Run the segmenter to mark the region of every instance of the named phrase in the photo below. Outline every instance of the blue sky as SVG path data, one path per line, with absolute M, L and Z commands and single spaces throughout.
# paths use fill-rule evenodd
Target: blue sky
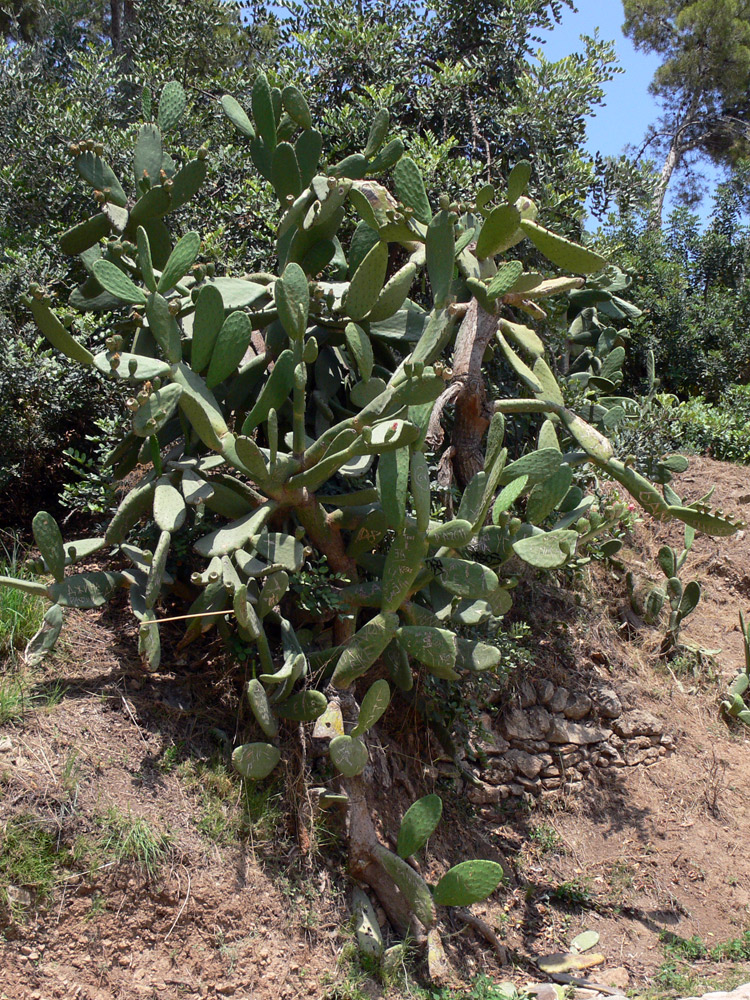
M 589 122 L 587 147 L 592 153 L 598 151 L 603 154 L 618 155 L 623 152 L 626 145 L 639 147 L 649 124 L 659 116 L 659 106 L 647 90 L 659 62 L 658 56 L 637 52 L 631 42 L 622 34 L 621 27 L 624 17 L 620 0 L 575 0 L 578 13 L 564 9 L 562 23 L 546 36 L 543 51 L 548 59 L 554 60 L 581 49 L 580 36 L 584 34 L 592 35 L 598 26 L 601 39 L 615 41 L 617 55 L 624 72 L 616 75 L 606 86 L 607 94 L 605 106 L 598 109 L 595 117 Z M 701 207 L 700 214 L 705 217 L 710 207 L 710 196 Z M 709 168 L 713 184 L 719 178 L 718 172 Z M 670 206 L 670 197 L 667 193 L 667 211 Z

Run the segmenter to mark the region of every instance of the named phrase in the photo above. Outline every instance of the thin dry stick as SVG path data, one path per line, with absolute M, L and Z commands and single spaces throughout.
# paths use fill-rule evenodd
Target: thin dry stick
M 228 615 L 235 614 L 234 609 L 226 609 L 221 611 L 196 613 L 162 618 L 151 620 L 155 623 L 160 624 L 164 622 L 179 621 L 194 618 L 200 618 L 212 616 L 230 614 Z
M 485 921 L 467 910 L 456 908 L 453 912 L 460 919 L 477 931 L 490 944 L 497 955 L 502 965 L 508 964 L 508 951 L 501 943 L 492 929 Z
M 191 884 L 191 879 L 189 871 L 185 865 L 182 866 L 187 876 L 188 883 L 185 897 L 176 916 L 165 937 L 164 942 L 168 940 L 186 906 L 190 896 Z
M 118 863 L 117 861 L 113 861 L 82 872 L 77 872 L 59 879 L 58 882 L 66 882 L 72 879 L 79 878 L 98 871 L 112 866 Z
M 135 716 L 129 704 L 123 695 L 121 695 L 121 699 L 126 709 L 138 731 L 140 738 L 148 750 L 148 743 L 143 735 L 143 734 Z

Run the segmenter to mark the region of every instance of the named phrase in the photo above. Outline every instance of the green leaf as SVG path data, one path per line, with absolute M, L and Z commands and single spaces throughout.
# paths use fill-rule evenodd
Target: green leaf
M 479 236 L 477 240 L 476 255 L 480 260 L 504 251 L 514 245 L 521 220 L 521 216 L 519 212 L 513 205 L 503 204 L 494 209 L 484 222 Z
M 295 263 L 291 263 L 286 266 L 282 275 L 276 282 L 274 288 L 274 297 L 280 320 L 289 338 L 294 341 L 301 341 L 304 336 L 307 326 L 310 301 L 309 294 L 308 279 L 300 265 Z
M 413 803 L 404 815 L 398 834 L 397 853 L 401 858 L 406 859 L 414 854 L 423 847 L 436 828 L 441 818 L 443 806 L 442 800 L 437 794 L 429 794 Z
M 158 283 L 157 292 L 164 294 L 172 289 L 192 267 L 199 253 L 201 241 L 198 232 L 189 232 L 179 240 L 169 257 Z
M 413 209 L 415 218 L 420 222 L 426 225 L 431 221 L 432 213 L 421 173 L 416 163 L 409 157 L 404 156 L 399 159 L 393 171 L 393 181 L 396 194 L 402 204 Z
M 426 263 L 434 300 L 435 308 L 443 308 L 450 294 L 454 271 L 455 244 L 454 223 L 455 216 L 447 210 L 441 210 L 433 217 L 428 226 L 426 237 Z
M 309 107 L 305 98 L 299 89 L 292 85 L 287 85 L 282 92 L 282 103 L 285 109 L 294 122 L 302 128 L 307 130 L 312 128 L 312 120 Z
M 370 311 L 377 301 L 383 287 L 388 261 L 388 244 L 379 240 L 366 255 L 352 277 L 344 302 L 344 309 L 351 319 L 356 321 L 364 318 Z
M 352 355 L 361 379 L 365 382 L 370 380 L 374 363 L 373 349 L 367 333 L 358 325 L 354 323 L 348 323 L 345 329 L 345 336 L 348 347 Z
M 520 227 L 526 235 L 542 254 L 553 263 L 571 272 L 581 274 L 587 274 L 596 272 L 607 266 L 608 262 L 604 257 L 592 251 L 579 246 L 547 230 L 530 220 L 525 219 L 520 221 Z
M 271 153 L 276 145 L 276 120 L 270 87 L 266 75 L 261 72 L 257 76 L 252 89 L 251 98 L 252 112 L 260 139 Z
M 255 138 L 255 131 L 247 114 L 234 97 L 230 95 L 224 95 L 220 102 L 225 114 L 240 132 L 251 139 Z
M 246 313 L 239 311 L 231 312 L 224 322 L 217 336 L 206 377 L 206 384 L 209 389 L 213 389 L 237 370 L 250 342 L 252 331 L 250 319 Z
M 263 779 L 269 775 L 279 762 L 281 758 L 280 750 L 271 744 L 263 743 L 252 743 L 239 746 L 232 752 L 232 764 L 242 777 L 254 781 Z
M 32 522 L 34 538 L 48 570 L 55 578 L 58 583 L 64 579 L 65 555 L 62 536 L 60 529 L 54 517 L 45 511 L 40 511 L 35 516 Z
M 100 259 L 94 262 L 92 270 L 96 279 L 103 288 L 122 301 L 132 304 L 145 305 L 147 297 L 144 291 L 138 287 L 134 283 L 123 271 L 110 261 Z
M 450 869 L 437 884 L 433 894 L 434 904 L 450 906 L 467 906 L 485 899 L 491 895 L 503 879 L 503 868 L 495 862 L 482 860 L 464 862 Z
M 357 724 L 350 734 L 354 737 L 361 735 L 375 725 L 387 708 L 390 702 L 390 689 L 388 683 L 383 679 L 379 679 L 372 684 L 362 700 Z
M 599 933 L 589 930 L 581 933 L 576 936 L 571 943 L 570 950 L 574 953 L 581 953 L 589 950 L 594 947 L 599 943 L 600 937 Z
M 346 777 L 354 777 L 363 771 L 369 759 L 369 754 L 365 745 L 358 737 L 344 735 L 334 737 L 329 744 L 329 752 L 334 766 Z
M 163 87 L 159 103 L 157 121 L 162 132 L 168 132 L 177 124 L 184 112 L 187 102 L 183 88 L 178 81 L 170 81 Z

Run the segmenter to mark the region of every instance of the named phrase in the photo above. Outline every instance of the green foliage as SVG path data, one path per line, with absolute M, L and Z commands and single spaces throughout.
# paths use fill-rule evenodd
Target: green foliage
M 592 280 L 593 308 L 580 278 L 512 269 L 512 286 L 488 288 L 505 262 L 494 257 L 529 238 L 535 250 L 580 272 L 604 271 L 605 258 L 530 221 L 537 209 L 524 195 L 509 203 L 522 181 L 483 194 L 481 206 L 457 204 L 444 194 L 434 215 L 416 161 L 396 157 L 394 193 L 367 174 L 378 169 L 376 142 L 307 179 L 305 135 L 316 131 L 297 94 L 287 96 L 291 121 L 281 119 L 283 100 L 264 74 L 257 75 L 249 103 L 253 137 L 232 102 L 223 102 L 256 170 L 270 181 L 280 199 L 276 271 L 221 277 L 195 230 L 175 242 L 162 219 L 185 207 L 180 176 L 195 163 L 202 181 L 207 158 L 182 149 L 178 163 L 167 156 L 160 126 L 148 122 L 135 135 L 135 178 L 121 183 L 92 139 L 74 145 L 71 164 L 89 185 L 109 231 L 78 254 L 85 276 L 69 297 L 77 313 L 110 312 L 114 331 L 95 355 L 60 323 L 52 294 L 35 282 L 24 299 L 47 339 L 85 370 L 95 367 L 131 393 L 125 404 L 133 420 L 106 460 L 118 482 L 139 466 L 103 536 L 65 544 L 54 517 L 40 511 L 32 522 L 44 569 L 56 579 L 47 585 L 0 577 L 0 584 L 47 595 L 55 607 L 49 629 L 60 628 L 63 607 L 98 608 L 124 588 L 139 626 L 139 652 L 146 670 L 160 669 L 160 604 L 169 593 L 189 594 L 182 647 L 212 629 L 234 650 L 239 642 L 255 647 L 247 696 L 253 720 L 231 760 L 246 781 L 264 781 L 282 759 L 286 726 L 329 716 L 329 684 L 341 690 L 346 713 L 356 701 L 360 677 L 371 675 L 351 732 L 330 732 L 329 757 L 347 787 L 370 763 L 367 734 L 389 704 L 391 688 L 373 675 L 385 659 L 394 685 L 408 693 L 415 673 L 454 683 L 501 669 L 503 656 L 495 637 L 511 605 L 519 560 L 538 570 L 559 569 L 576 557 L 576 546 L 605 524 L 582 516 L 592 504 L 572 482 L 572 468 L 587 463 L 618 480 L 648 508 L 716 533 L 731 534 L 738 525 L 701 506 L 685 507 L 615 459 L 606 432 L 618 404 L 605 395 L 622 380 L 623 337 L 597 319 L 599 313 L 627 319 L 626 280 L 616 269 Z M 511 393 L 495 402 L 492 421 L 474 428 L 470 465 L 440 426 L 440 414 L 457 394 L 458 382 L 445 383 L 441 353 L 453 345 L 455 366 L 483 353 L 465 349 L 482 335 L 514 373 Z M 490 862 L 461 862 L 431 891 L 406 861 L 377 845 L 372 851 L 426 926 L 433 924 L 435 903 L 468 905 L 494 890 L 503 872 Z M 539 302 L 570 292 L 571 338 L 580 346 L 576 372 L 585 394 L 576 410 L 568 407 L 539 335 L 512 320 L 497 330 L 499 313 L 545 318 Z M 458 483 L 460 537 L 446 537 L 431 516 L 436 464 Z M 310 587 L 307 558 L 321 579 L 324 556 L 339 600 L 313 595 L 327 613 L 312 621 L 287 595 L 295 579 L 297 593 Z M 545 416 L 538 445 L 511 464 L 503 441 L 507 422 L 528 413 Z M 148 869 L 165 844 L 132 823 L 117 841 Z M 118 547 L 119 569 L 65 572 L 87 553 Z M 395 256 L 407 259 L 407 274 L 423 304 L 406 297 L 408 281 L 382 309 Z M 511 513 L 512 505 L 534 490 L 536 509 L 552 517 L 547 529 Z M 512 207 L 515 230 L 498 242 L 496 211 Z M 426 251 L 434 239 L 455 267 L 448 294 L 447 269 Z M 170 557 L 184 531 L 193 543 L 188 559 Z M 371 231 L 368 250 L 358 245 L 358 217 Z M 184 103 L 158 117 L 173 128 Z M 148 536 L 135 533 L 144 517 L 153 523 Z M 473 376 L 483 400 L 485 391 L 480 367 Z
M 740 610 L 739 617 L 740 625 L 743 641 L 745 668 L 739 672 L 730 685 L 728 692 L 727 699 L 721 702 L 722 713 L 728 718 L 735 719 L 750 727 L 750 671 L 750 624 L 746 624 L 744 617 Z
M 131 864 L 144 875 L 151 878 L 157 875 L 161 867 L 167 860 L 171 850 L 171 839 L 169 835 L 156 829 L 144 818 L 133 816 L 129 811 L 126 815 L 113 806 L 100 821 L 101 831 L 98 846 L 102 853 L 121 863 Z
M 7 888 L 13 886 L 31 892 L 36 900 L 43 900 L 51 893 L 60 868 L 64 866 L 68 851 L 58 849 L 56 834 L 42 825 L 36 817 L 21 815 L 8 820 L 3 826 L 3 836 L 0 842 L 0 898 L 8 904 Z
M 656 72 L 650 90 L 663 102 L 664 116 L 648 131 L 646 145 L 653 145 L 665 155 L 665 163 L 655 199 L 654 214 L 660 220 L 665 189 L 674 170 L 688 163 L 691 153 L 693 161 L 697 151 L 720 163 L 729 163 L 747 154 L 746 127 L 748 112 L 746 98 L 747 77 L 750 70 L 750 18 L 744 6 L 732 0 L 648 0 L 623 0 L 625 19 L 624 30 L 639 48 L 659 54 L 663 60 Z
M 744 385 L 728 386 L 714 405 L 701 396 L 686 400 L 672 410 L 673 438 L 682 440 L 684 446 L 703 454 L 707 454 L 718 460 L 750 465 L 750 443 L 747 432 L 747 427 L 750 420 L 750 386 Z
M 648 351 L 653 350 L 662 390 L 673 393 L 683 401 L 701 395 L 714 405 L 733 384 L 750 382 L 750 287 L 748 283 L 748 243 L 744 212 L 747 201 L 747 163 L 736 166 L 729 180 L 717 188 L 708 225 L 702 230 L 699 218 L 684 208 L 672 212 L 661 230 L 649 229 L 641 217 L 631 216 L 609 220 L 607 239 L 617 263 L 635 277 L 628 293 L 643 313 L 632 322 L 633 338 L 626 388 L 631 392 L 645 383 Z
M 0 588 L 0 657 L 6 658 L 11 664 L 41 626 L 45 608 L 45 602 L 40 596 L 17 589 Z M 35 578 L 25 566 L 22 552 L 15 541 L 11 539 L 10 546 L 1 545 L 0 575 L 31 580 Z

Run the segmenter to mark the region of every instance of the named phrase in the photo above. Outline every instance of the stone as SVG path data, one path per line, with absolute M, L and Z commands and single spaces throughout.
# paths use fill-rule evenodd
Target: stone
M 647 749 L 652 746 L 652 738 L 648 736 L 636 736 L 630 741 L 629 746 L 630 748 Z
M 492 785 L 497 785 L 502 784 L 511 779 L 515 773 L 512 765 L 504 760 L 498 760 L 493 763 L 493 767 L 482 774 L 482 777 L 485 782 Z M 519 754 L 522 751 L 514 751 Z
M 733 992 L 713 992 L 705 994 L 701 998 L 693 997 L 686 998 L 686 1000 L 750 1000 L 750 983 L 737 987 Z
M 579 745 L 603 742 L 607 737 L 607 733 L 599 727 L 587 726 L 570 721 L 564 718 L 556 717 L 551 720 L 551 728 L 547 734 L 547 738 L 550 743 L 573 743 Z
M 515 749 L 522 750 L 529 753 L 540 754 L 545 754 L 550 750 L 550 746 L 546 741 L 524 740 L 513 740 L 510 745 Z
M 475 749 L 487 755 L 498 755 L 503 753 L 507 750 L 509 746 L 508 742 L 501 737 L 494 731 L 492 717 L 487 713 L 481 713 L 479 717 L 479 721 L 482 727 L 482 732 L 475 744 Z
M 505 715 L 501 724 L 501 728 L 505 737 L 510 740 L 543 740 L 548 735 L 552 722 L 552 718 L 546 710 L 538 705 L 526 711 L 513 706 Z
M 596 978 L 603 984 L 620 990 L 624 993 L 630 985 L 630 979 L 627 970 L 623 967 L 617 967 L 610 969 L 598 970 Z
M 539 1000 L 559 1000 L 559 994 L 557 988 L 553 985 L 548 983 L 538 984 L 531 983 L 524 986 L 522 993 L 535 997 Z
M 485 805 L 499 802 L 508 797 L 509 792 L 507 785 L 494 786 L 483 782 L 478 786 L 473 786 L 468 793 L 468 800 L 474 804 L 481 805 Z
M 551 777 L 541 779 L 542 787 L 547 790 L 554 790 L 558 789 L 562 786 L 563 782 L 562 778 L 559 776 Z
M 544 679 L 542 680 L 536 680 L 536 686 L 539 703 L 546 706 L 553 697 L 555 690 L 555 685 L 549 680 Z
M 631 739 L 637 736 L 661 735 L 664 729 L 664 724 L 656 717 L 643 709 L 636 709 L 624 713 L 613 723 L 612 727 L 615 733 L 625 739 Z
M 3 736 L 5 737 L 0 738 L 0 753 L 5 753 L 10 752 L 13 748 L 13 744 L 11 738 L 7 736 Z
M 512 783 L 508 786 L 510 795 L 516 797 L 520 797 L 524 795 L 525 789 L 520 784 L 516 783 Z
M 29 907 L 33 904 L 31 895 L 26 889 L 10 884 L 6 888 L 6 894 L 9 902 L 15 906 Z
M 520 775 L 518 775 L 515 782 L 520 785 L 528 792 L 535 794 L 541 789 L 541 783 L 540 779 L 532 780 Z
M 571 693 L 563 710 L 564 715 L 569 719 L 575 721 L 579 721 L 590 713 L 592 706 L 592 700 L 588 695 Z
M 519 687 L 518 691 L 521 707 L 524 709 L 530 708 L 537 703 L 537 693 L 532 683 L 528 680 L 524 680 Z
M 562 687 L 556 688 L 552 697 L 547 704 L 548 710 L 555 713 L 560 713 L 564 711 L 570 696 L 570 692 L 566 689 Z
M 601 715 L 607 719 L 616 719 L 622 714 L 623 708 L 621 701 L 614 689 L 608 686 L 601 686 L 596 691 L 594 697 L 596 705 Z
M 544 760 L 540 757 L 523 752 L 525 751 L 511 749 L 507 752 L 503 758 L 514 771 L 521 774 L 529 779 L 534 779 L 538 777 L 544 765 Z

